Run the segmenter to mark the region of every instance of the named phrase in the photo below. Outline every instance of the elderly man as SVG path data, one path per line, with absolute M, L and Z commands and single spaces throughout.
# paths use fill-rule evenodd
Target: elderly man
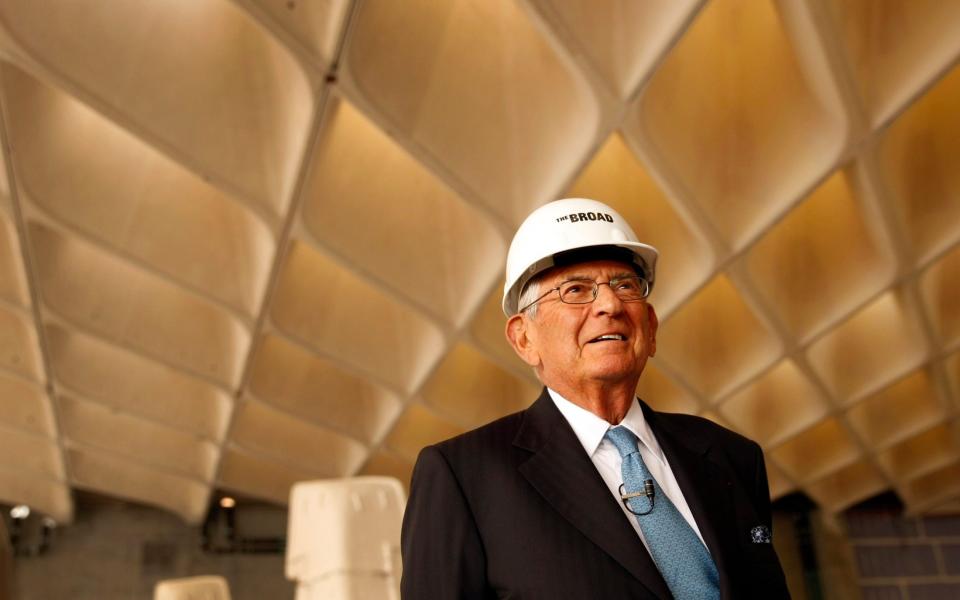
M 516 352 L 546 387 L 530 408 L 423 450 L 416 463 L 402 533 L 403 571 L 402 591 L 404 600 L 527 599 L 773 599 L 789 597 L 780 564 L 772 546 L 770 503 L 762 452 L 757 444 L 700 417 L 655 412 L 634 394 L 642 370 L 656 349 L 657 316 L 647 297 L 654 284 L 657 250 L 640 242 L 624 219 L 607 205 L 591 200 L 566 198 L 535 210 L 518 229 L 508 253 L 503 307 L 508 317 L 505 335 Z

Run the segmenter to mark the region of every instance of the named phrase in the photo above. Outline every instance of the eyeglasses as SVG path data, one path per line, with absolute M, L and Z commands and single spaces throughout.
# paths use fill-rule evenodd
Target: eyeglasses
M 601 283 L 588 279 L 574 279 L 563 282 L 558 286 L 551 289 L 519 310 L 521 313 L 554 292 L 559 292 L 560 301 L 567 304 L 588 304 L 593 302 L 599 294 L 599 285 L 608 285 L 617 297 L 624 302 L 635 302 L 644 300 L 649 295 L 650 287 L 647 280 L 638 276 L 628 276 L 630 277 L 614 278 Z

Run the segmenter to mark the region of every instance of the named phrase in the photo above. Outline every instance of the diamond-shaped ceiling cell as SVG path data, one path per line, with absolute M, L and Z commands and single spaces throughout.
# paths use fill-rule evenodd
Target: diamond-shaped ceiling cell
M 889 472 L 895 480 L 908 480 L 960 460 L 960 423 L 955 422 L 948 425 L 939 425 L 900 443 L 881 453 L 878 458 L 881 465 Z
M 745 388 L 723 401 L 719 408 L 722 415 L 741 432 L 765 446 L 770 446 L 807 427 L 824 416 L 828 410 L 827 404 L 805 375 L 790 361 L 783 361 Z
M 487 217 L 466 204 L 386 135 L 344 101 L 331 101 L 326 124 L 306 188 L 303 212 L 305 227 L 314 238 L 362 271 L 369 273 L 429 311 L 439 311 L 438 318 L 458 324 L 466 310 L 476 305 L 501 270 L 506 245 Z
M 102 116 L 64 94 L 42 84 L 9 65 L 2 70 L 6 104 L 11 120 L 10 137 L 18 152 L 16 172 L 24 200 L 28 200 L 55 219 L 227 305 L 246 314 L 253 314 L 262 295 L 274 243 L 265 224 L 236 202 Z
M 790 476 L 799 481 L 814 481 L 854 461 L 859 456 L 859 450 L 847 432 L 836 418 L 831 417 L 825 419 L 771 451 L 770 455 Z
M 442 351 L 444 342 L 440 329 L 433 323 L 379 289 L 369 280 L 349 271 L 302 242 L 295 242 L 286 256 L 272 309 L 272 319 L 281 331 L 334 359 L 343 361 L 350 368 L 403 390 L 409 390 L 416 385 Z
M 955 462 L 904 484 L 900 489 L 901 497 L 905 500 L 908 509 L 921 510 L 941 503 L 960 494 L 960 462 Z
M 211 481 L 215 464 L 219 457 L 216 446 L 209 442 L 200 440 L 193 435 L 136 417 L 118 413 L 102 405 L 73 398 L 67 395 L 62 395 L 58 398 L 59 420 L 64 437 L 76 446 L 86 446 L 114 454 L 159 469 L 203 481 Z
M 64 466 L 62 462 L 59 449 L 52 439 L 11 429 L 3 429 L 0 438 L 0 468 L 15 471 L 22 471 L 29 475 L 43 477 L 61 481 L 64 477 Z
M 960 19 L 960 5 L 954 2 L 944 2 L 937 0 L 891 0 L 880 2 L 873 0 L 828 0 L 832 17 L 863 100 L 874 124 L 884 120 L 914 94 L 960 51 L 960 38 L 956 33 L 956 24 Z
M 913 373 L 883 390 L 863 400 L 848 410 L 847 420 L 860 436 L 874 447 L 883 447 L 923 429 L 942 419 L 946 412 L 937 394 L 934 381 L 927 370 L 921 370 Z
M 426 403 L 456 422 L 468 428 L 472 428 L 504 415 L 526 408 L 538 395 L 539 387 L 505 372 L 485 358 L 479 352 L 464 344 L 458 344 L 447 355 L 420 392 Z
M 320 2 L 298 2 L 292 1 L 280 2 L 276 0 L 251 0 L 255 5 L 294 37 L 298 43 L 307 48 L 310 55 L 322 67 L 327 67 L 335 58 L 343 26 L 351 4 L 350 0 L 327 0 Z
M 516 373 L 529 373 L 529 366 L 518 357 L 507 340 L 504 332 L 506 320 L 501 306 L 503 283 L 499 277 L 491 293 L 478 309 L 470 326 L 470 333 L 479 347 Z
M 345 55 L 346 83 L 388 120 L 391 128 L 424 151 L 491 209 L 510 222 L 519 222 L 530 209 L 556 194 L 571 169 L 578 164 L 593 141 L 599 117 L 597 103 L 584 80 L 543 34 L 519 4 L 510 0 L 454 0 L 447 2 L 420 2 L 366 2 L 359 5 Z
M 75 486 L 160 507 L 179 515 L 186 521 L 198 525 L 206 514 L 210 488 L 199 481 L 168 472 L 146 467 L 118 456 L 86 448 L 70 447 L 67 454 L 70 465 L 72 482 Z
M 327 427 L 364 442 L 371 442 L 378 439 L 400 409 L 400 399 L 392 392 L 356 374 L 342 370 L 342 366 L 321 358 L 297 344 L 275 335 L 267 335 L 261 342 L 251 366 L 249 391 L 259 399 L 318 425 Z
M 404 485 L 408 485 L 410 480 L 413 468 L 413 463 L 407 460 L 402 459 L 392 453 L 380 451 L 369 458 L 360 473 L 363 475 L 377 475 L 394 477 L 401 481 Z
M 752 278 L 770 305 L 794 335 L 802 340 L 821 330 L 887 284 L 893 273 L 892 254 L 882 246 L 876 235 L 876 218 L 854 192 L 849 173 L 840 171 L 829 178 L 750 249 L 746 262 Z
M 10 212 L 12 207 L 10 185 L 5 166 L 8 162 L 5 155 L 5 149 L 0 148 L 0 166 L 4 166 L 4 168 L 0 168 L 0 215 Z
M 875 390 L 915 367 L 926 358 L 927 350 L 924 339 L 901 294 L 896 290 L 884 294 L 814 343 L 808 350 L 808 357 L 815 370 L 831 391 L 840 397 L 850 399 Z
M 939 337 L 948 346 L 953 347 L 960 343 L 960 246 L 957 247 L 928 268 L 921 277 L 920 286 L 927 310 Z
M 64 523 L 70 522 L 73 518 L 73 506 L 70 489 L 65 482 L 28 476 L 24 476 L 21 472 L 4 470 L 0 467 L 0 501 L 10 504 L 25 504 L 49 516 L 59 522 Z
M 71 521 L 73 514 L 73 507 L 69 489 L 66 485 L 61 451 L 53 439 L 0 426 L 0 501 L 11 504 L 26 504 L 60 521 Z
M 640 241 L 656 247 L 660 253 L 657 266 L 658 272 L 668 275 L 657 280 L 651 299 L 661 315 L 669 314 L 679 300 L 704 281 L 710 272 L 713 260 L 712 254 L 702 238 L 677 212 L 619 135 L 612 135 L 567 192 L 567 196 L 599 199 L 613 207 L 628 221 Z
M 672 314 L 660 329 L 657 338 L 657 361 L 663 359 L 693 387 L 709 397 L 715 397 L 759 372 L 776 360 L 781 350 L 781 345 L 747 305 L 727 277 L 720 275 L 713 280 L 686 304 Z
M 52 412 L 48 404 L 45 390 L 37 384 L 26 381 L 18 377 L 0 372 L 0 426 L 6 426 L 30 433 L 47 437 L 52 439 L 56 436 L 56 432 Z
M 35 223 L 30 225 L 30 238 L 36 255 L 39 287 L 45 304 L 54 312 L 68 321 L 107 339 L 227 386 L 235 385 L 240 374 L 241 360 L 249 345 L 249 333 L 238 320 L 211 303 L 90 244 L 46 225 Z
M 230 441 L 254 454 L 261 454 L 303 471 L 312 472 L 318 477 L 330 477 L 345 476 L 355 472 L 365 456 L 364 446 L 357 441 L 327 429 L 313 425 L 266 405 L 253 401 L 245 401 L 238 409 L 230 435 Z M 324 457 L 319 462 L 316 457 Z
M 956 108 L 960 103 L 960 67 L 955 67 L 949 74 L 894 122 L 884 135 L 879 150 L 882 173 L 916 256 L 921 259 L 928 257 L 960 239 L 960 170 L 960 112 Z M 942 4 L 960 8 L 959 4 L 948 2 Z
M 960 499 L 948 500 L 937 503 L 924 510 L 924 514 L 952 516 L 960 512 Z
M 0 304 L 0 367 L 37 382 L 43 382 L 44 379 L 38 342 L 35 330 L 28 312 Z
M 292 485 L 299 481 L 315 479 L 318 475 L 312 471 L 295 468 L 230 447 L 224 450 L 218 480 L 218 486 L 244 494 L 273 501 L 282 504 L 287 504 Z
M 435 443 L 462 433 L 463 429 L 440 417 L 420 404 L 411 404 L 399 419 L 383 444 L 403 459 L 411 461 L 415 460 L 419 452 L 424 446 Z
M 139 416 L 214 441 L 220 441 L 223 437 L 232 403 L 228 393 L 206 381 L 192 377 L 173 368 L 150 360 L 138 354 L 60 325 L 49 325 L 45 332 L 52 367 L 60 388 L 68 390 L 71 395 L 98 402 L 112 410 Z
M 128 1 L 102 10 L 64 0 L 43 3 L 15 0 L 0 5 L 0 19 L 22 51 L 110 112 L 200 173 L 211 176 L 272 216 L 280 212 L 286 202 L 311 115 L 312 94 L 304 74 L 290 54 L 239 7 L 225 0 L 199 0 L 174 5 Z
M 675 412 L 691 414 L 697 414 L 700 407 L 696 397 L 692 393 L 670 378 L 654 365 L 654 361 L 648 361 L 638 383 L 637 395 L 655 409 L 667 412 Z
M 23 274 L 20 248 L 17 238 L 16 230 L 12 220 L 4 212 L 0 210 L 0 301 L 24 307 L 29 305 L 29 298 L 25 279 Z
M 540 3 L 545 11 L 554 14 L 588 57 L 591 65 L 621 98 L 626 98 L 657 59 L 693 12 L 702 4 L 701 0 L 681 0 L 665 2 L 609 2 L 599 3 L 593 0 L 544 0 Z
M 846 127 L 836 92 L 822 81 L 823 59 L 817 52 L 797 53 L 797 43 L 807 41 L 808 31 L 801 29 L 805 19 L 794 14 L 789 28 L 772 1 L 716 0 L 709 2 L 652 78 L 635 107 L 630 131 L 645 139 L 688 197 L 700 207 L 730 247 L 741 248 L 831 166 L 845 143 Z M 781 6 L 779 10 L 805 10 L 800 6 Z
M 817 502 L 821 506 L 832 512 L 837 512 L 859 501 L 878 493 L 887 487 L 887 483 L 875 466 L 865 461 L 859 461 L 847 466 L 817 482 L 806 487 L 807 491 Z

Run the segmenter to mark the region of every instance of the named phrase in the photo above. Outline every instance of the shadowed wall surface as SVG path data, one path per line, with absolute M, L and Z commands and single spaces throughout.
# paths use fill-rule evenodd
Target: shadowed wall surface
M 949 600 L 960 596 L 960 515 L 956 514 L 926 516 L 921 518 L 904 516 L 897 509 L 874 507 L 851 511 L 847 516 L 847 530 L 856 566 L 856 571 L 864 600 Z
M 48 551 L 38 556 L 18 556 L 14 563 L 13 586 L 15 600 L 151 600 L 156 582 L 161 580 L 217 573 L 228 580 L 232 600 L 257 600 L 294 598 L 294 583 L 284 579 L 284 558 L 282 553 L 261 554 L 219 553 L 203 551 L 200 528 L 189 526 L 176 516 L 154 508 L 84 494 L 79 497 L 77 518 L 73 525 L 55 530 Z M 285 536 L 284 510 L 248 510 L 237 515 L 240 528 L 260 536 Z M 35 543 L 26 543 L 23 548 L 36 547 Z M 29 542 L 35 542 L 35 537 L 26 536 Z

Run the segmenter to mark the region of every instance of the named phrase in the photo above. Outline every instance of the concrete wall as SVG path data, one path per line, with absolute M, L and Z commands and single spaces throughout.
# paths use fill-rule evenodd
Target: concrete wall
M 864 509 L 847 513 L 847 532 L 856 562 L 856 568 L 864 600 L 955 600 L 960 598 L 960 515 L 946 515 L 911 518 L 901 516 L 898 511 L 883 509 Z
M 861 600 L 862 596 L 859 588 L 854 560 L 844 524 L 843 515 L 828 516 L 819 510 L 811 515 L 810 524 L 816 552 L 817 572 L 823 600 Z M 811 594 L 805 597 L 813 599 L 817 597 Z M 802 600 L 803 597 L 795 597 L 795 600 Z
M 56 529 L 50 552 L 40 556 L 16 558 L 14 564 L 15 600 L 151 600 L 155 583 L 162 579 L 208 574 L 220 574 L 228 579 L 233 600 L 281 600 L 294 598 L 294 586 L 283 578 L 283 555 L 213 554 L 202 551 L 200 528 L 189 526 L 175 516 L 147 507 L 109 500 L 84 501 L 82 495 L 78 502 L 77 520 L 73 525 Z
M 919 517 L 906 517 L 898 500 L 889 495 L 879 497 L 838 515 L 828 516 L 816 509 L 806 514 L 805 525 L 798 528 L 801 511 L 787 508 L 775 511 L 775 542 L 794 600 L 960 600 L 960 514 Z M 805 535 L 815 554 L 815 572 L 805 574 L 801 547 Z

